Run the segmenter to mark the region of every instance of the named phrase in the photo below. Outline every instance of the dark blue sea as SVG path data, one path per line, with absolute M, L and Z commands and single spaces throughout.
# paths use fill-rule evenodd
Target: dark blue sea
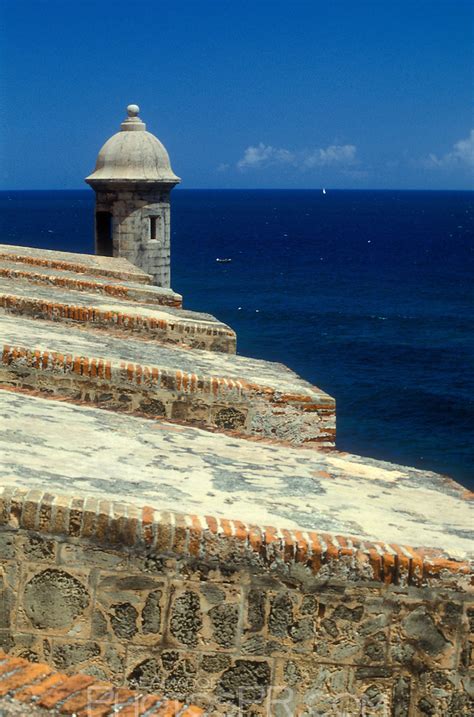
M 274 191 L 175 190 L 172 195 L 172 287 L 184 295 L 186 308 L 210 311 L 238 331 L 238 353 L 283 362 L 337 398 L 338 433 L 337 444 L 340 449 L 443 472 L 474 488 L 474 192 L 397 191 Z M 93 192 L 87 191 L 0 192 L 0 242 L 80 252 L 93 252 Z M 229 264 L 216 263 L 216 257 L 233 259 Z

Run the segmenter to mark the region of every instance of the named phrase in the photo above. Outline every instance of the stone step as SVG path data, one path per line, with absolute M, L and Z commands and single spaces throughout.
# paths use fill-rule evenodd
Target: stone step
M 124 336 L 138 335 L 148 340 L 220 352 L 236 353 L 236 336 L 233 330 L 209 314 L 193 312 L 166 306 L 157 307 L 135 301 L 120 300 L 95 293 L 81 292 L 52 285 L 33 284 L 27 281 L 14 280 L 0 277 L 0 305 L 9 313 L 77 325 L 100 327 L 104 331 Z
M 326 452 L 266 443 L 161 421 L 155 421 L 39 397 L 24 395 L 15 390 L 0 390 L 0 467 L 3 488 L 23 489 L 70 495 L 86 500 L 92 497 L 174 512 L 239 521 L 246 525 L 278 527 L 267 532 L 271 541 L 288 530 L 308 531 L 317 531 L 334 535 L 341 550 L 351 542 L 339 536 L 357 536 L 363 540 L 380 541 L 391 555 L 396 555 L 390 544 L 438 548 L 451 558 L 463 560 L 472 553 L 473 541 L 472 501 L 461 486 L 438 474 L 336 451 Z M 342 560 L 340 580 L 347 578 Z
M 114 410 L 143 413 L 152 417 L 161 416 L 195 425 L 282 440 L 290 443 L 332 447 L 335 439 L 335 400 L 327 394 L 303 380 L 283 365 L 221 353 L 181 349 L 144 341 L 131 337 L 124 341 L 97 330 L 63 326 L 59 323 L 9 315 L 0 311 L 0 347 L 3 351 L 0 366 L 0 383 L 91 403 Z
M 116 278 L 136 282 L 142 284 L 151 284 L 151 277 L 143 271 L 124 258 L 111 257 L 50 250 L 6 244 L 0 244 L 0 259 L 7 261 L 41 267 L 47 267 L 69 271 L 76 273 Z
M 47 267 L 43 268 L 18 262 L 0 261 L 0 277 L 12 280 L 28 281 L 34 283 L 43 284 L 85 292 L 101 294 L 112 297 L 116 300 L 138 301 L 143 303 L 170 306 L 177 308 L 182 308 L 182 296 L 169 289 L 126 280 L 119 280 L 105 277 L 101 277 Z

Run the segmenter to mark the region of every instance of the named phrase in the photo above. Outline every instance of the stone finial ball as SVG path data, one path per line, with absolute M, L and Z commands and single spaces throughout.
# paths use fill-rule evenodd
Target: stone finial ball
M 127 113 L 129 117 L 133 117 L 137 116 L 140 110 L 139 106 L 135 104 L 131 104 L 127 106 Z

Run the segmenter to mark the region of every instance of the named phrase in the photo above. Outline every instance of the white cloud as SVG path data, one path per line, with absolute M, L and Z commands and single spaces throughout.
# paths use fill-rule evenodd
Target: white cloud
M 356 161 L 356 146 L 348 144 L 346 145 L 331 145 L 324 149 L 320 148 L 309 153 L 304 157 L 303 162 L 304 166 L 309 168 L 321 166 L 350 165 Z
M 247 147 L 242 157 L 237 163 L 237 168 L 241 170 L 254 169 L 276 165 L 285 165 L 303 169 L 309 169 L 317 167 L 338 166 L 350 166 L 356 162 L 356 147 L 352 145 L 331 145 L 325 148 L 318 148 L 309 150 L 293 151 L 283 148 L 278 148 L 262 143 Z
M 474 129 L 472 129 L 468 137 L 457 142 L 453 146 L 452 150 L 440 157 L 433 153 L 429 154 L 427 158 L 421 162 L 423 165 L 429 167 L 458 167 L 462 166 L 469 167 L 474 167 Z
M 250 146 L 246 149 L 242 158 L 237 163 L 237 168 L 242 169 L 253 168 L 275 164 L 292 164 L 294 160 L 294 154 L 288 150 L 277 148 L 260 143 L 256 146 Z

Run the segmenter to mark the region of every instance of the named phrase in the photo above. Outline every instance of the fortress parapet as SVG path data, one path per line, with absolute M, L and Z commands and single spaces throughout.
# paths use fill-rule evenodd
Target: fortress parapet
M 334 398 L 281 365 L 236 355 L 236 332 L 213 316 L 183 309 L 181 296 L 169 289 L 170 191 L 178 182 L 166 151 L 138 117 L 138 107 L 131 105 L 122 127 L 100 150 L 95 171 L 86 180 L 96 191 L 96 256 L 0 245 L 0 714 L 3 695 L 13 694 L 24 714 L 35 715 L 32 704 L 72 717 L 295 717 L 345 714 L 378 717 L 467 717 L 473 714 L 469 670 L 474 652 L 472 581 L 473 495 L 445 476 L 339 451 L 335 442 L 336 408 Z

